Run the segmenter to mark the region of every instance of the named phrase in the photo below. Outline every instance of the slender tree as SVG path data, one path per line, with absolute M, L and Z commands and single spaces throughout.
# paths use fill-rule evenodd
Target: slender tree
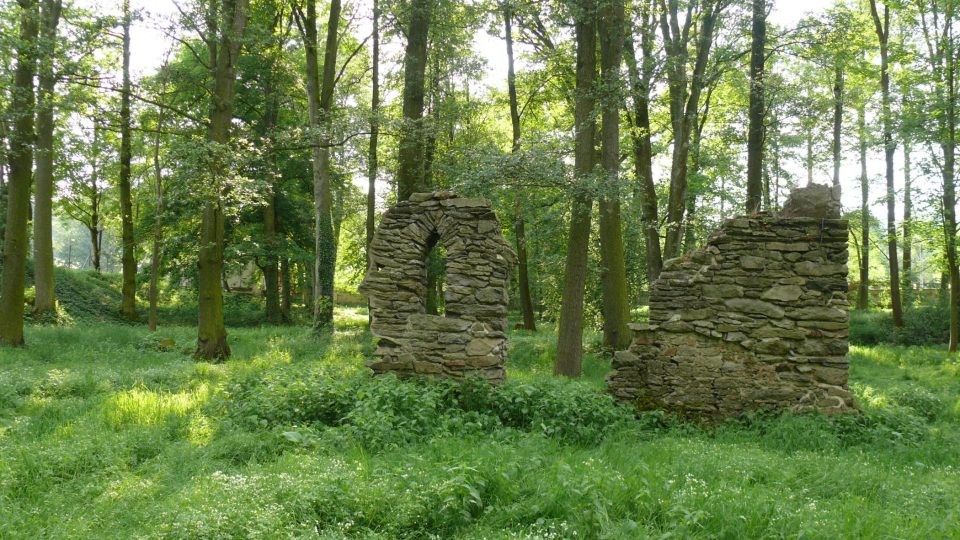
M 372 46 L 371 59 L 372 75 L 370 133 L 368 154 L 368 183 L 366 213 L 366 240 L 367 256 L 369 261 L 369 250 L 375 231 L 376 189 L 376 182 L 379 167 L 378 152 L 380 115 L 380 78 L 379 74 L 380 60 L 380 13 L 379 0 L 373 0 L 372 25 Z
M 843 67 L 838 61 L 834 68 L 834 83 L 833 87 L 834 103 L 832 149 L 833 159 L 833 173 L 832 186 L 837 200 L 841 199 L 840 198 L 841 187 L 840 182 L 840 172 L 842 161 L 842 157 L 841 153 L 842 147 L 842 128 L 844 97 L 844 72 Z
M 861 101 L 857 107 L 857 118 L 859 157 L 861 168 L 860 180 L 861 192 L 861 247 L 859 277 L 860 281 L 858 292 L 857 309 L 864 310 L 869 309 L 870 263 L 870 218 L 869 179 L 867 171 L 867 139 L 865 113 L 865 104 Z
M 913 299 L 913 285 L 914 281 L 912 255 L 912 217 L 913 212 L 911 166 L 911 147 L 908 141 L 904 140 L 903 148 L 904 186 L 903 217 L 903 298 L 906 306 L 911 307 Z
M 39 67 L 37 95 L 35 159 L 35 201 L 33 218 L 34 240 L 34 277 L 35 287 L 34 316 L 40 318 L 55 312 L 54 267 L 52 232 L 52 217 L 54 182 L 54 101 L 57 76 L 54 66 L 57 40 L 57 31 L 63 3 L 59 0 L 43 0 L 40 7 L 41 17 L 39 32 Z
M 896 146 L 893 136 L 893 121 L 891 107 L 889 45 L 890 19 L 890 9 L 888 4 L 884 6 L 882 22 L 877 8 L 876 0 L 870 0 L 870 8 L 880 46 L 881 64 L 882 121 L 886 169 L 887 233 L 891 304 L 895 326 L 903 327 L 903 310 L 899 269 L 899 260 L 897 243 L 896 204 L 894 181 L 894 157 Z
M 24 345 L 23 322 L 24 288 L 28 240 L 27 227 L 32 179 L 35 98 L 33 81 L 36 69 L 36 46 L 39 17 L 36 0 L 18 0 L 19 12 L 19 32 L 16 47 L 17 63 L 15 71 L 10 112 L 14 117 L 9 146 L 10 163 L 2 275 L 0 286 L 0 344 L 18 346 Z
M 515 230 L 518 264 L 518 283 L 523 329 L 535 331 L 536 327 L 529 281 L 529 268 L 526 238 L 525 222 L 520 203 L 521 195 L 518 188 L 514 196 L 514 210 Z M 511 151 L 515 154 L 519 151 L 521 143 L 521 120 L 518 102 L 514 61 L 513 38 L 513 11 L 511 3 L 507 1 L 502 6 L 507 55 L 508 79 L 508 90 L 512 131 L 512 144 Z
M 746 209 L 748 213 L 758 212 L 761 207 L 763 187 L 764 120 L 765 116 L 764 95 L 764 78 L 766 35 L 766 0 L 752 0 L 752 37 L 750 71 L 750 92 L 747 169 L 747 200 Z
M 210 360 L 225 360 L 230 354 L 224 322 L 222 276 L 223 270 L 224 220 L 223 202 L 221 197 L 224 187 L 219 176 L 220 169 L 215 158 L 211 172 L 215 191 L 203 208 L 201 230 L 201 244 L 199 254 L 199 319 L 196 358 Z M 230 130 L 233 113 L 233 100 L 236 64 L 240 52 L 248 15 L 248 0 L 222 0 L 219 10 L 211 10 L 222 15 L 220 21 L 211 21 L 209 41 L 209 59 L 213 74 L 213 88 L 207 136 L 208 141 L 219 148 L 230 142 Z
M 646 271 L 648 283 L 652 284 L 659 276 L 662 266 L 662 255 L 660 242 L 657 193 L 653 177 L 653 151 L 651 141 L 650 104 L 651 86 L 655 69 L 654 46 L 655 40 L 656 18 L 654 13 L 656 0 L 641 2 L 639 31 L 642 57 L 639 65 L 635 52 L 633 24 L 628 21 L 624 52 L 625 59 L 628 69 L 633 106 L 633 119 L 634 125 L 631 134 L 636 185 L 635 196 L 639 201 L 641 212 L 641 221 L 646 245 L 645 254 Z
M 162 168 L 160 161 L 161 135 L 164 126 L 166 111 L 162 101 L 157 111 L 157 121 L 153 144 L 153 162 L 155 207 L 155 217 L 151 255 L 149 293 L 148 329 L 152 332 L 157 331 L 158 319 L 159 282 L 163 235 L 162 220 L 164 209 Z M 166 60 L 160 70 L 161 78 L 160 97 L 165 96 L 168 79 L 164 74 L 167 64 Z
M 933 99 L 928 101 L 929 116 L 935 119 L 937 128 L 937 140 L 941 153 L 940 167 L 943 193 L 941 210 L 944 233 L 944 249 L 946 257 L 946 266 L 941 279 L 941 296 L 948 292 L 945 284 L 949 283 L 950 327 L 949 351 L 956 352 L 960 343 L 960 267 L 958 263 L 956 239 L 957 234 L 955 169 L 956 165 L 957 115 L 956 105 L 958 97 L 956 77 L 957 66 L 955 37 L 953 23 L 956 16 L 955 0 L 948 0 L 944 3 L 915 0 L 926 50 L 926 62 L 930 70 L 930 78 L 934 83 Z
M 682 26 L 679 20 L 678 0 L 660 0 L 660 24 L 666 55 L 665 68 L 667 76 L 671 125 L 673 133 L 673 147 L 669 195 L 667 211 L 667 225 L 664 258 L 668 259 L 680 256 L 684 219 L 687 204 L 688 170 L 691 136 L 697 123 L 700 98 L 706 82 L 705 74 L 719 17 L 727 4 L 727 0 L 706 0 L 702 2 L 690 2 Z M 687 74 L 692 28 L 696 20 L 698 24 L 696 45 L 693 50 L 695 59 L 692 75 Z
M 582 371 L 582 348 L 584 295 L 593 201 L 588 184 L 595 162 L 596 123 L 594 113 L 597 70 L 597 22 L 593 3 L 589 0 L 581 0 L 577 5 L 575 21 L 576 59 L 575 126 L 575 158 L 574 168 L 577 182 L 573 196 L 566 256 L 563 292 L 558 329 L 557 353 L 554 370 L 556 374 L 579 378 Z
M 316 331 L 322 332 L 333 329 L 334 278 L 335 268 L 335 240 L 332 210 L 329 136 L 335 82 L 339 27 L 341 4 L 339 0 L 331 0 L 325 46 L 322 79 L 318 65 L 318 46 L 316 0 L 308 0 L 306 14 L 298 10 L 299 25 L 305 44 L 307 65 L 306 72 L 310 123 L 314 132 L 313 155 L 314 209 L 315 213 L 314 316 L 313 326 Z
M 130 103 L 131 97 L 130 64 L 130 34 L 131 16 L 129 0 L 123 0 L 123 36 L 122 40 L 123 76 L 120 113 L 121 135 L 119 183 L 118 182 L 121 215 L 122 281 L 121 314 L 125 319 L 132 321 L 138 320 L 136 305 L 136 280 L 137 266 L 135 258 L 135 248 L 131 180 L 132 143 Z

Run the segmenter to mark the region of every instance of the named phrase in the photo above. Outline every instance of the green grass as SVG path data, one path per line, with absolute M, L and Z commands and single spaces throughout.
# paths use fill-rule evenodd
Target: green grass
M 851 353 L 851 385 L 865 414 L 841 417 L 754 414 L 714 427 L 694 426 L 656 413 L 636 417 L 601 394 L 609 361 L 588 353 L 583 381 L 559 381 L 552 378 L 553 332 L 512 334 L 508 384 L 494 392 L 479 386 L 368 378 L 361 367 L 372 346 L 360 310 L 339 310 L 337 335 L 319 340 L 301 327 L 262 327 L 231 330 L 232 359 L 221 366 L 194 362 L 188 354 L 196 334 L 190 327 L 164 327 L 159 336 L 175 338 L 177 346 L 166 352 L 140 327 L 112 324 L 28 328 L 28 349 L 0 351 L 0 538 L 601 538 L 689 537 L 960 538 L 960 365 L 955 358 L 932 348 L 854 347 Z

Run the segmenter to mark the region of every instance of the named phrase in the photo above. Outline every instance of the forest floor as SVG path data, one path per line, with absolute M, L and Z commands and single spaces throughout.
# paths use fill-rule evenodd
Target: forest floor
M 191 327 L 166 327 L 153 337 L 143 328 L 117 324 L 81 324 L 66 328 L 30 326 L 26 350 L 0 350 L 0 538 L 278 538 L 612 538 L 675 537 L 960 538 L 960 363 L 938 349 L 878 347 L 851 350 L 851 386 L 865 412 L 860 416 L 754 415 L 712 427 L 696 426 L 654 412 L 636 417 L 601 394 L 609 362 L 596 353 L 587 356 L 583 381 L 557 380 L 551 375 L 554 335 L 548 327 L 535 335 L 516 331 L 510 338 L 509 382 L 499 389 L 367 377 L 361 366 L 372 347 L 363 312 L 341 308 L 335 337 L 317 338 L 301 327 L 262 327 L 231 330 L 232 360 L 220 365 L 194 362 L 188 354 L 196 334 Z

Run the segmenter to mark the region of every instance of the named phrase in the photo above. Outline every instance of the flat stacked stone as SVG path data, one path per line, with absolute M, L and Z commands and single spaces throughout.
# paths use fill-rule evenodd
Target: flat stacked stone
M 838 413 L 855 407 L 847 385 L 848 318 L 847 283 L 848 232 L 846 220 L 839 219 L 839 208 L 829 188 L 816 185 L 794 190 L 781 215 L 758 214 L 730 219 L 711 235 L 706 245 L 688 256 L 667 261 L 658 280 L 653 285 L 650 297 L 650 324 L 632 326 L 635 337 L 629 349 L 616 353 L 608 383 L 611 393 L 645 408 L 663 408 L 698 417 L 723 417 L 758 408 L 784 408 Z
M 374 361 L 368 365 L 378 374 L 392 372 L 402 376 L 418 374 L 460 378 L 472 373 L 497 383 L 505 378 L 508 282 L 515 255 L 502 235 L 499 221 L 485 199 L 461 198 L 448 191 L 417 193 L 385 212 L 371 245 L 368 273 L 359 290 L 369 298 L 372 319 L 371 331 L 379 339 Z M 426 258 L 431 248 L 438 243 L 447 250 L 445 316 L 425 315 L 426 279 Z

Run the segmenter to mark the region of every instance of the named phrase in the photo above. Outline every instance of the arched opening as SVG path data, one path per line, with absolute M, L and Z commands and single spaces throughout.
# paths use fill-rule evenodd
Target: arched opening
M 435 233 L 431 238 L 425 258 L 425 268 L 426 272 L 425 281 L 425 313 L 433 315 L 446 315 L 445 291 L 446 285 L 445 281 L 446 273 L 447 251 Z

